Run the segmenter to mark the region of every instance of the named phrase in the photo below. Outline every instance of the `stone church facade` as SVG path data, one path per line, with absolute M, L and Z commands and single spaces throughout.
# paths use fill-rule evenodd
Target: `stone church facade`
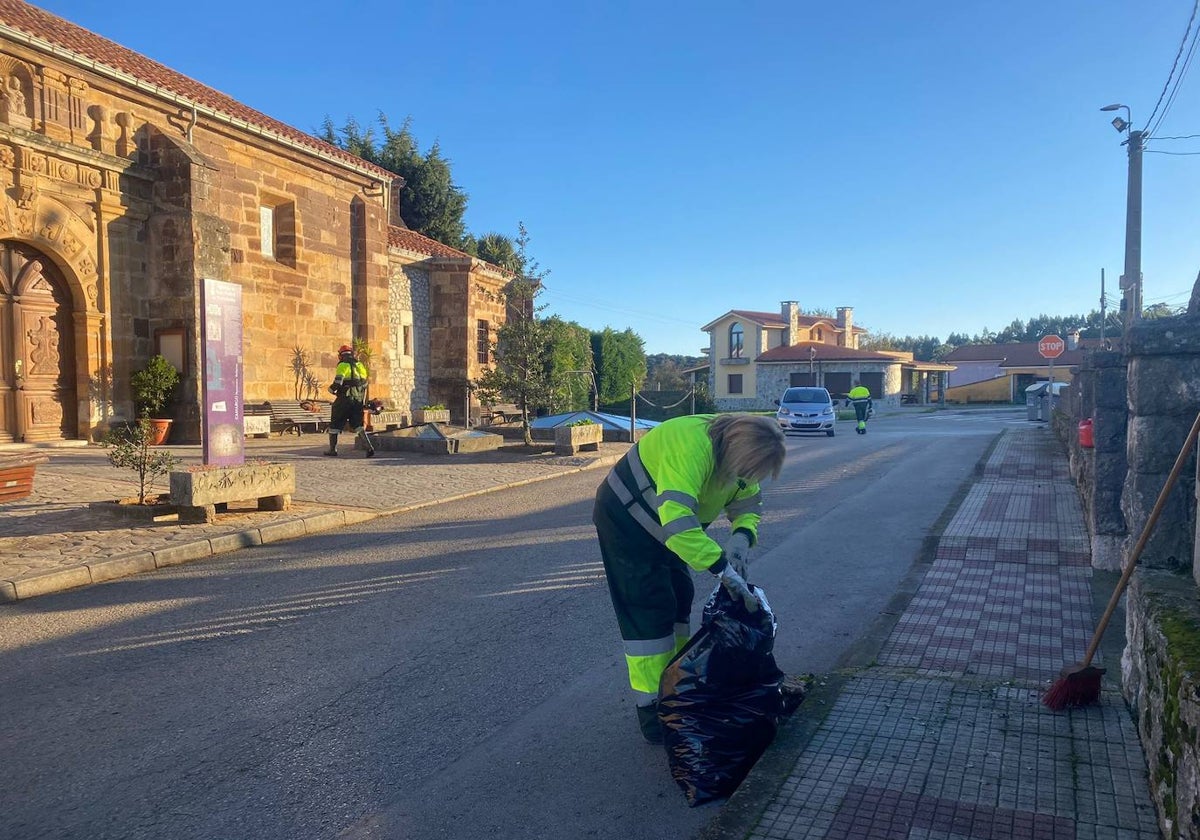
M 499 296 L 506 279 L 499 269 L 404 228 L 398 214 L 403 181 L 393 174 L 285 125 L 123 47 L 19 0 L 0 0 L 0 442 L 97 438 L 114 419 L 132 417 L 129 376 L 159 352 L 182 370 L 182 384 L 173 408 L 176 442 L 200 440 L 200 290 L 203 278 L 233 282 L 242 287 L 244 395 L 247 402 L 296 398 L 291 361 L 295 348 L 306 350 L 322 383 L 331 380 L 338 346 L 360 338 L 372 348 L 372 394 L 403 410 L 434 402 L 462 406 L 467 385 L 485 366 L 478 349 L 505 319 Z

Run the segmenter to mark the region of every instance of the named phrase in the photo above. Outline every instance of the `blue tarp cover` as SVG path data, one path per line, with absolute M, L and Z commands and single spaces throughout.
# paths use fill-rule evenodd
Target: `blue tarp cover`
M 630 417 L 590 411 L 577 411 L 568 413 L 549 416 L 536 419 L 530 422 L 531 428 L 553 428 L 586 419 L 602 425 L 607 429 L 622 430 L 628 430 L 630 425 Z M 636 419 L 633 426 L 638 429 L 649 429 L 659 425 L 659 421 Z

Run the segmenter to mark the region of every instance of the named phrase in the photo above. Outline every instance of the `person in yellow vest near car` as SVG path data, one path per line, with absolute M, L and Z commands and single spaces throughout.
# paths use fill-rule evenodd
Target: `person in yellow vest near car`
M 334 379 L 328 390 L 336 396 L 331 409 L 331 424 L 329 428 L 329 449 L 322 454 L 329 456 L 338 456 L 337 446 L 340 433 L 348 422 L 354 435 L 362 435 L 366 448 L 366 458 L 374 456 L 375 450 L 364 428 L 364 405 L 368 376 L 367 368 L 357 357 L 350 345 L 342 345 L 339 349 L 339 360 Z
M 758 600 L 745 581 L 750 549 L 756 542 L 761 513 L 760 481 L 778 477 L 785 457 L 785 437 L 773 418 L 761 415 L 729 414 L 687 416 L 667 420 L 652 429 L 623 456 L 597 490 L 593 515 L 610 593 L 624 645 L 630 685 L 634 692 L 639 729 L 648 743 L 663 742 L 657 708 L 659 681 L 668 663 L 690 638 L 690 620 L 694 591 L 691 570 L 708 571 L 751 611 L 758 609 Z M 724 512 L 733 532 L 724 548 L 706 534 L 706 528 Z
M 866 423 L 872 407 L 871 395 L 869 390 L 856 379 L 855 386 L 847 393 L 847 402 L 854 407 L 857 421 L 856 432 L 860 434 L 866 434 Z

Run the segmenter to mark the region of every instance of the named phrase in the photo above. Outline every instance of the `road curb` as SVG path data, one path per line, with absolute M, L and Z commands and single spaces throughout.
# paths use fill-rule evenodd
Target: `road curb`
M 0 604 L 14 603 L 36 597 L 201 560 L 246 548 L 318 534 L 382 517 L 404 513 L 613 465 L 623 456 L 609 455 L 594 459 L 588 463 L 550 474 L 495 485 L 481 489 L 381 511 L 353 508 L 325 509 L 291 519 L 221 535 L 168 545 L 155 549 L 74 564 L 19 577 L 0 579 Z

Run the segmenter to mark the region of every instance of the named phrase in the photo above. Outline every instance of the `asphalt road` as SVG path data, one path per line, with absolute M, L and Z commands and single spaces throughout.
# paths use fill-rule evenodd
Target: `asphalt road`
M 0 611 L 0 834 L 6 838 L 471 838 L 671 840 L 695 837 L 717 813 L 717 803 L 691 810 L 670 777 L 663 752 L 640 742 L 625 685 L 621 650 L 590 522 L 591 495 L 604 474 L 596 470 L 304 539 L 250 549 L 184 567 L 5 606 Z M 791 438 L 785 475 L 770 487 L 751 579 L 763 586 L 781 623 L 775 657 L 786 672 L 826 672 L 869 644 L 872 628 L 921 554 L 922 543 L 1001 428 L 1019 414 L 975 412 L 876 418 L 865 437 L 843 422 L 836 437 Z M 698 575 L 697 616 L 709 580 Z

